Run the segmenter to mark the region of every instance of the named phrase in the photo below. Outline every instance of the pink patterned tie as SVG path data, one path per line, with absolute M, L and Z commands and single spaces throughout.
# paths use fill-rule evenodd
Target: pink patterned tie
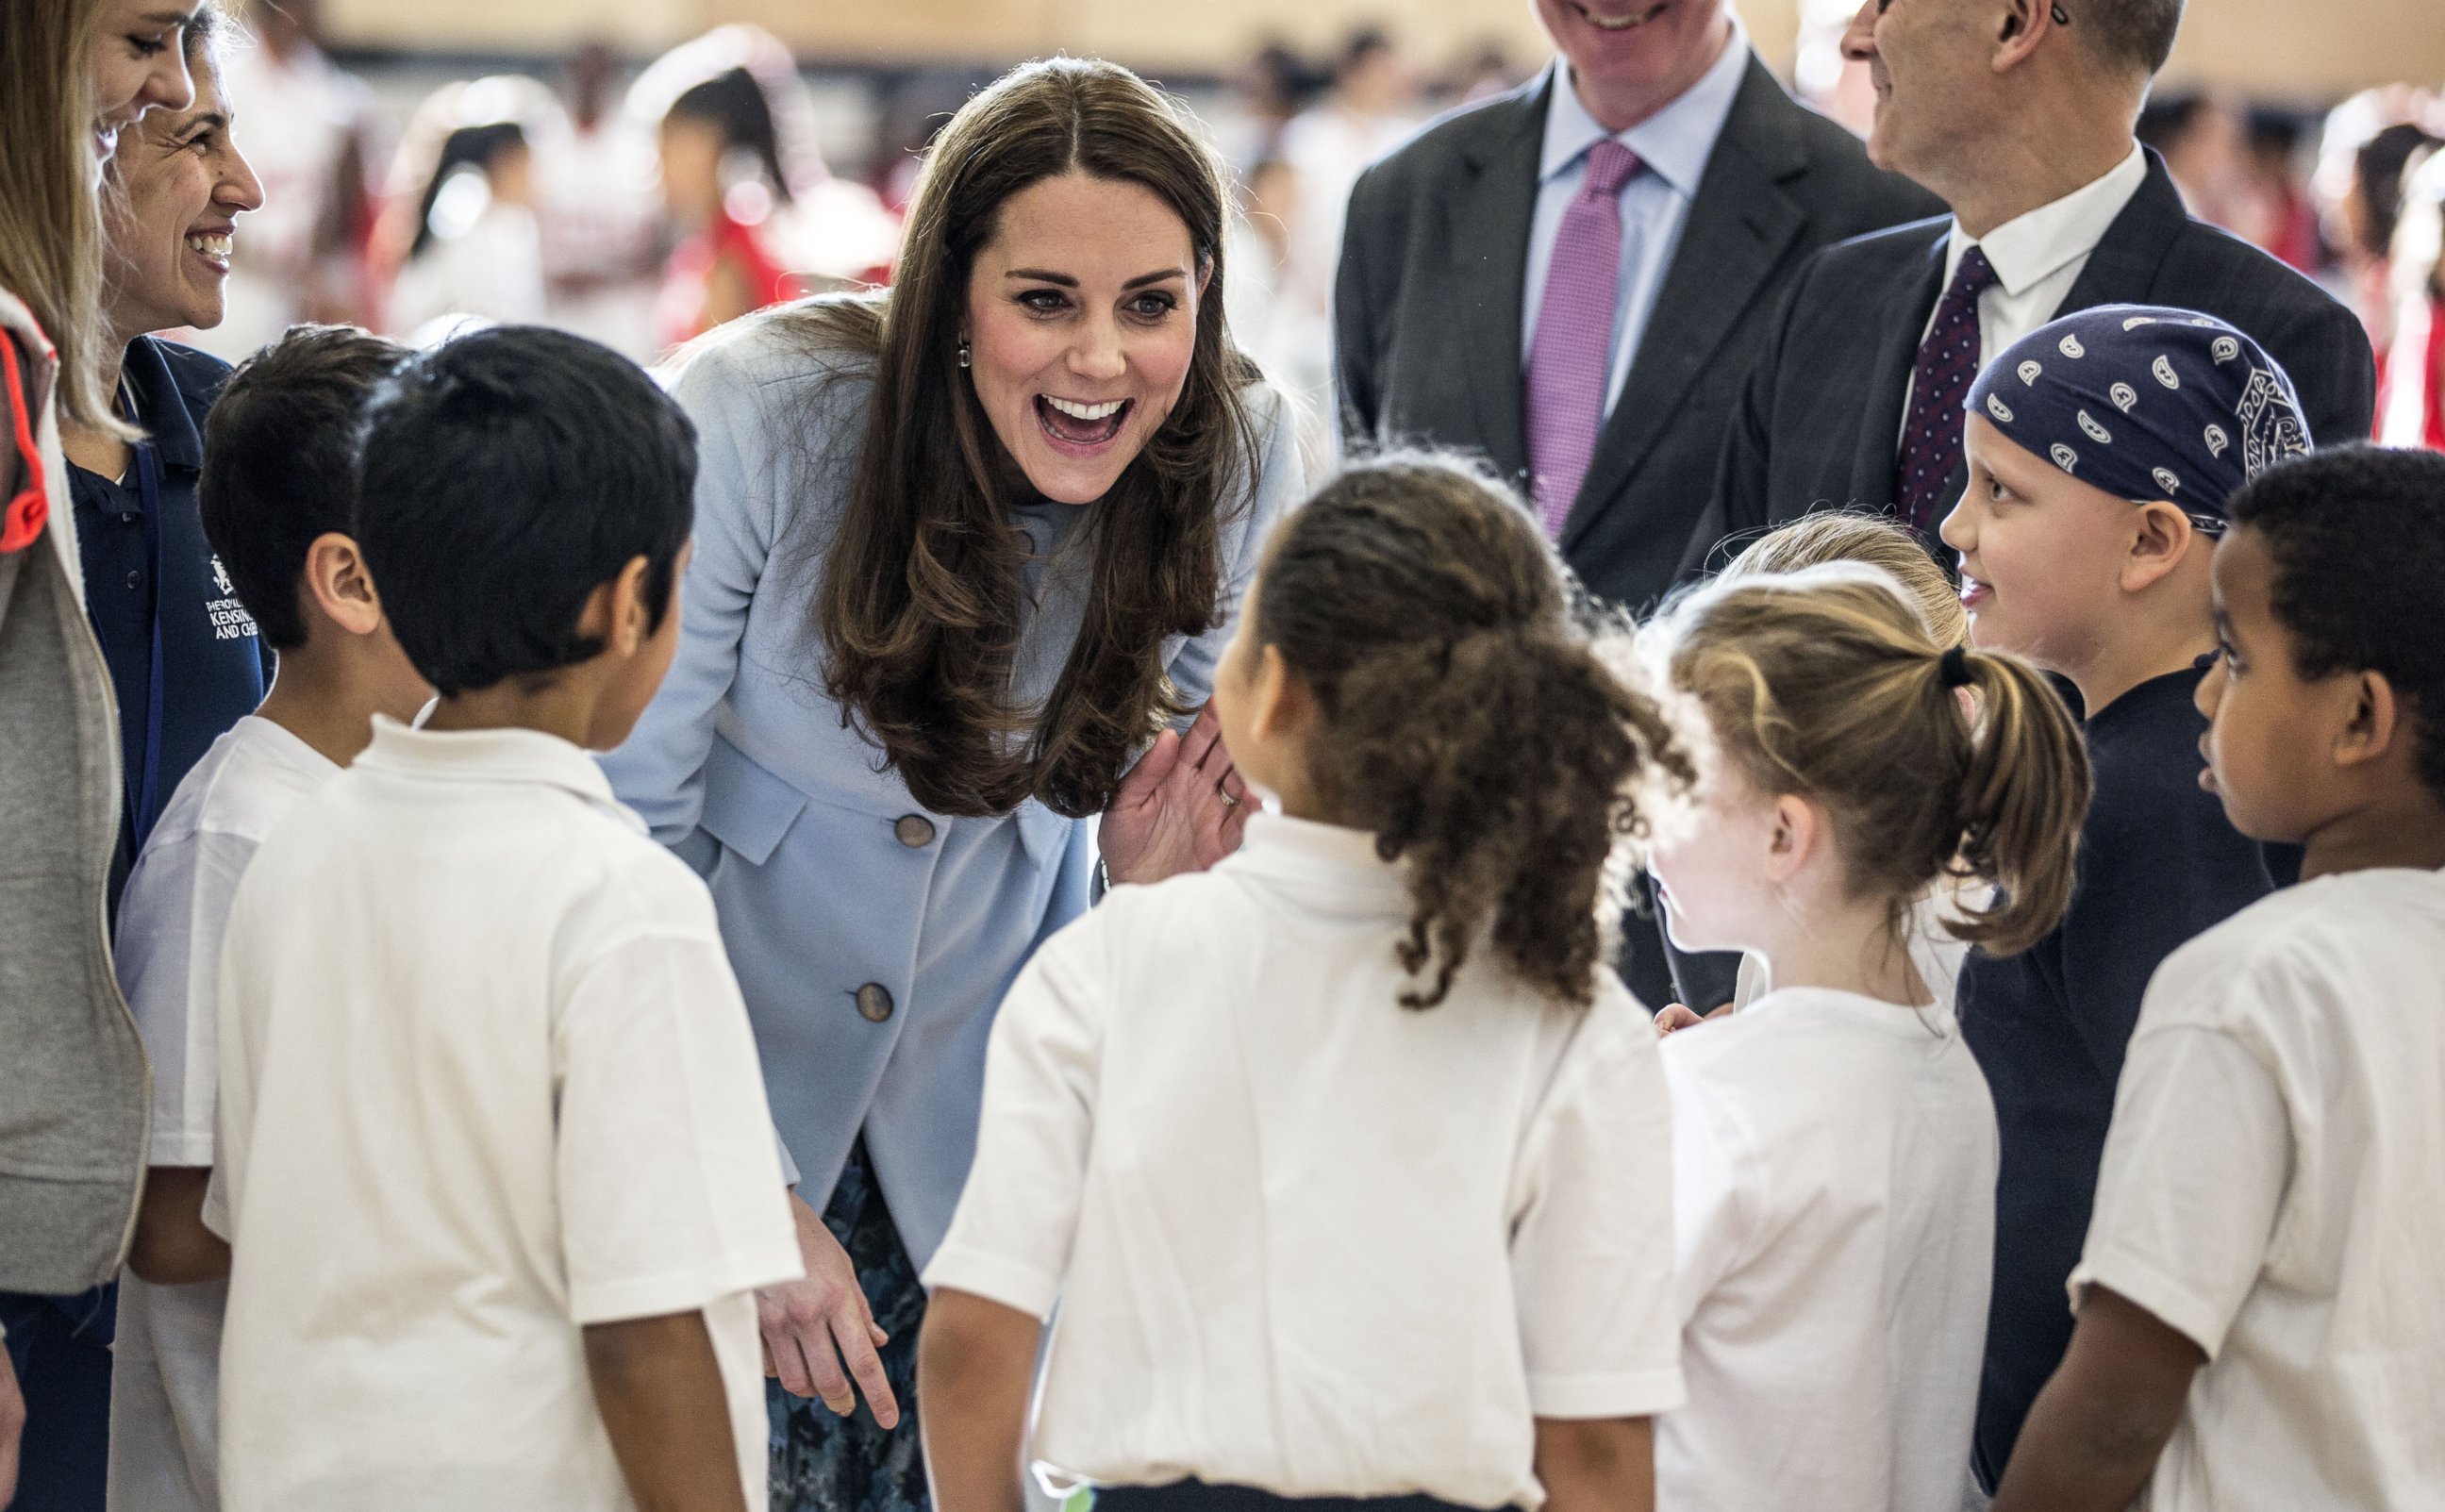
M 1618 192 L 1642 166 L 1637 157 L 1616 141 L 1605 139 L 1589 149 L 1584 184 L 1565 211 L 1552 254 L 1528 362 L 1525 404 L 1534 502 L 1549 539 L 1558 539 L 1587 472 L 1603 418 L 1622 246 Z

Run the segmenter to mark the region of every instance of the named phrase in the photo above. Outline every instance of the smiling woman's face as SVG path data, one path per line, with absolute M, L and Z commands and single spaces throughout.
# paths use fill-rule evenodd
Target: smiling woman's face
M 980 252 L 971 270 L 962 335 L 971 346 L 971 379 L 997 438 L 1032 486 L 1047 499 L 1088 504 L 1105 495 L 1163 423 L 1179 397 L 1193 359 L 1204 280 L 1185 224 L 1160 196 L 1141 185 L 1073 173 L 1035 183 L 1002 204 L 995 235 Z
M 110 302 L 114 326 L 130 334 L 181 326 L 206 329 L 220 324 L 236 215 L 261 207 L 261 184 L 232 140 L 232 116 L 215 65 L 206 54 L 194 66 L 195 96 L 191 109 L 155 112 L 120 140 L 112 166 L 121 193 L 107 197 L 109 240 L 115 259 Z
M 199 8 L 200 0 L 105 0 L 93 40 L 89 63 L 96 113 L 92 137 L 97 164 L 107 159 L 115 149 L 119 134 L 155 109 L 186 110 L 194 93 L 182 47 L 184 30 Z

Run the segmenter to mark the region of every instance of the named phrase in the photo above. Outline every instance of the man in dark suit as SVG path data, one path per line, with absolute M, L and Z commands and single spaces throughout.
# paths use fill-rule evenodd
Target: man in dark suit
M 1869 63 L 1879 101 L 1869 156 L 1937 192 L 1954 214 L 1853 240 L 1817 254 L 1789 286 L 1727 437 L 1712 501 L 1685 566 L 1693 571 L 1717 563 L 1746 534 L 1818 509 L 1849 507 L 1894 511 L 1949 560 L 1935 532 L 1964 489 L 1961 401 L 1983 360 L 2059 315 L 2117 302 L 2163 305 L 2211 313 L 2252 335 L 2288 372 L 2319 445 L 2367 438 L 2374 411 L 2375 369 L 2365 332 L 2347 309 L 2271 256 L 2189 217 L 2162 162 L 2132 136 L 2140 105 L 2178 30 L 2183 0 L 1865 0 L 1844 42 L 1846 55 Z
M 1724 427 L 1767 328 L 1776 295 L 1811 252 L 1845 237 L 1931 213 L 1934 202 L 1913 185 L 1874 170 L 1851 135 L 1791 100 L 1759 63 L 1723 0 L 1536 0 L 1560 59 L 1530 85 L 1442 121 L 1367 172 L 1352 193 L 1335 294 L 1336 378 L 1344 439 L 1354 447 L 1418 442 L 1476 452 L 1522 491 L 1587 588 L 1610 601 L 1644 607 L 1669 588 L 1709 492 Z M 1652 927 L 1634 930 L 1627 975 L 1644 1000 L 1660 1005 L 1673 992 Z M 1701 1010 L 1730 998 L 1733 964 L 1726 959 L 1685 970 L 1681 995 Z

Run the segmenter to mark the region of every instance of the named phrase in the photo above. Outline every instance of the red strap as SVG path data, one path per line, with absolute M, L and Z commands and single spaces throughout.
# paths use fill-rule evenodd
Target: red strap
M 41 538 L 47 517 L 47 496 L 42 461 L 31 429 L 32 419 L 26 399 L 20 358 L 13 337 L 5 330 L 0 330 L 0 376 L 4 376 L 10 423 L 15 448 L 25 466 L 26 487 L 0 509 L 0 555 L 23 550 Z

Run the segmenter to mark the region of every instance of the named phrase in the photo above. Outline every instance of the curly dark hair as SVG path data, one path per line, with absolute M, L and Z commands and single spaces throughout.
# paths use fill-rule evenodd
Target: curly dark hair
M 1413 911 L 1399 960 L 1432 984 L 1402 995 L 1403 1006 L 1421 1010 L 1442 1002 L 1482 931 L 1519 978 L 1558 1001 L 1587 1005 L 1607 955 L 1609 868 L 1625 841 L 1647 833 L 1633 785 L 1658 771 L 1685 788 L 1695 773 L 1654 703 L 1613 672 L 1598 654 L 1599 621 L 1582 608 L 1559 563 L 1519 502 L 1460 462 L 1409 454 L 1352 465 L 1276 529 L 1248 610 L 1254 644 L 1275 647 L 1316 697 L 1325 731 L 1310 756 L 1317 795 L 1343 824 L 1372 831 L 1384 860 L 1408 860 Z
M 2435 608 L 2437 586 L 2445 580 L 2445 455 L 2355 444 L 2321 450 L 2282 462 L 2250 481 L 2230 502 L 2227 512 L 2236 530 L 2256 532 L 2275 561 L 2272 611 L 2290 638 L 2296 672 L 2305 679 L 2370 670 L 2384 676 L 2412 717 L 2420 779 L 2431 792 L 2445 799 L 2445 625 Z
M 1113 64 L 1056 58 L 1018 67 L 968 103 L 943 131 L 921 176 L 890 290 L 813 301 L 774 318 L 814 360 L 874 374 L 867 426 L 839 532 L 827 550 L 814 622 L 828 653 L 826 688 L 927 810 L 959 817 L 1006 813 L 1031 795 L 1070 817 L 1100 812 L 1145 741 L 1182 707 L 1161 654 L 1168 635 L 1199 636 L 1222 621 L 1222 520 L 1247 506 L 1260 474 L 1260 437 L 1245 393 L 1260 375 L 1226 334 L 1222 241 L 1228 206 L 1221 171 L 1178 107 L 1134 74 Z M 1041 711 L 1016 707 L 1010 692 L 1028 541 L 1010 516 L 999 445 L 956 357 L 973 259 L 994 238 L 1002 204 L 1035 183 L 1071 172 L 1147 187 L 1181 216 L 1206 278 L 1189 371 L 1170 415 L 1092 513 L 1093 566 L 1083 623 L 1060 677 Z

